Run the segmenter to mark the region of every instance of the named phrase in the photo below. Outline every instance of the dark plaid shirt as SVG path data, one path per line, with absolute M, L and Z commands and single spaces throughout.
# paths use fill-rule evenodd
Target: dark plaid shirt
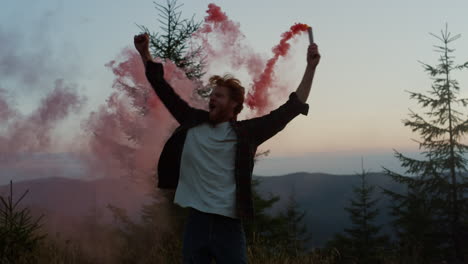
M 245 219 L 252 218 L 254 213 L 251 185 L 255 154 L 258 146 L 279 132 L 295 117 L 300 114 L 308 115 L 308 105 L 300 101 L 295 93 L 291 93 L 288 101 L 275 110 L 264 116 L 247 120 L 239 121 L 232 121 L 231 124 L 237 136 L 237 145 L 235 159 L 236 199 L 236 208 L 238 217 Z M 169 111 L 180 124 L 166 143 L 160 157 L 158 167 L 158 187 L 165 189 L 175 189 L 178 183 L 181 158 L 185 140 L 188 129 L 196 126 L 209 120 L 209 113 L 203 110 L 192 108 L 174 92 L 172 88 L 163 78 L 164 73 L 162 64 L 152 62 L 148 62 L 146 69 L 146 75 L 156 93 Z

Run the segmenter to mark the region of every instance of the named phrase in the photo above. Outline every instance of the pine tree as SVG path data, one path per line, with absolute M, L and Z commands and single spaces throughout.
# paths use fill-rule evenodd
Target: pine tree
M 293 258 L 306 253 L 306 245 L 311 237 L 304 223 L 305 212 L 300 210 L 299 205 L 295 197 L 294 188 L 291 194 L 285 208 L 277 214 L 273 214 L 271 210 L 276 203 L 280 201 L 280 196 L 271 194 L 267 197 L 260 195 L 258 188 L 261 183 L 259 178 L 252 179 L 252 186 L 253 202 L 255 210 L 255 215 L 253 221 L 245 221 L 244 226 L 248 243 L 250 245 L 249 250 L 255 255 L 257 249 L 259 254 L 265 254 L 266 251 L 269 256 L 287 256 Z M 270 150 L 257 152 L 254 162 L 257 162 L 260 156 L 269 156 Z
M 400 176 L 387 171 L 390 176 L 399 178 L 399 182 L 406 185 L 406 194 L 401 194 L 386 190 L 383 192 L 392 198 L 392 205 L 390 206 L 391 214 L 394 218 L 391 222 L 398 241 L 397 240 L 396 250 L 402 263 L 427 263 L 441 255 L 438 245 L 439 239 L 435 234 L 434 210 L 432 205 L 431 194 L 426 193 L 426 186 L 422 177 L 414 177 L 405 179 Z
M 372 198 L 376 187 L 368 184 L 367 179 L 368 173 L 363 169 L 360 175 L 361 185 L 353 188 L 354 197 L 350 199 L 350 206 L 344 208 L 349 214 L 351 221 L 352 227 L 344 229 L 344 233 L 338 234 L 329 242 L 327 246 L 337 248 L 341 254 L 343 259 L 355 261 L 360 264 L 373 263 L 379 263 L 380 259 L 380 253 L 386 248 L 388 237 L 384 235 L 379 235 L 381 227 L 375 224 L 375 219 L 379 213 L 379 209 L 376 208 L 378 200 Z
M 161 24 L 160 28 L 160 32 L 153 33 L 145 26 L 139 26 L 142 30 L 150 35 L 150 47 L 153 57 L 164 59 L 168 59 L 175 63 L 177 67 L 184 70 L 188 78 L 195 80 L 200 79 L 204 74 L 203 70 L 205 65 L 203 59 L 201 46 L 191 42 L 192 35 L 199 29 L 201 22 L 195 22 L 194 17 L 187 19 L 181 17 L 182 13 L 180 10 L 183 4 L 178 4 L 176 0 L 166 0 L 166 6 L 155 2 L 156 9 L 160 12 L 157 21 Z
M 427 93 L 410 92 L 410 98 L 416 100 L 421 107 L 427 110 L 423 115 L 410 111 L 409 118 L 403 121 L 404 125 L 410 127 L 413 132 L 417 132 L 422 137 L 417 142 L 424 158 L 420 160 L 408 157 L 395 150 L 395 155 L 405 169 L 407 175 L 402 175 L 386 169 L 387 174 L 395 181 L 404 184 L 407 188 L 407 194 L 401 194 L 389 191 L 384 191 L 394 200 L 393 212 L 396 217 L 394 223 L 403 248 L 416 241 L 420 244 L 419 252 L 427 259 L 420 261 L 428 261 L 428 256 L 435 257 L 455 258 L 461 261 L 467 246 L 466 237 L 466 221 L 468 181 L 466 174 L 467 161 L 464 156 L 468 150 L 468 146 L 463 143 L 463 138 L 468 131 L 468 119 L 460 110 L 468 105 L 468 99 L 459 97 L 459 83 L 454 77 L 454 72 L 468 68 L 468 62 L 460 65 L 455 65 L 453 53 L 455 50 L 448 46 L 461 35 L 452 35 L 446 27 L 439 35 L 431 34 L 443 44 L 434 46 L 439 54 L 438 64 L 434 66 L 424 63 L 422 65 L 433 81 L 431 88 Z
M 10 195 L 7 197 L 0 196 L 0 263 L 10 264 L 11 263 L 33 263 L 35 250 L 37 250 L 41 242 L 45 237 L 45 235 L 40 233 L 42 217 L 33 217 L 28 207 L 22 208 L 19 204 L 24 198 L 27 195 L 28 191 L 23 193 L 18 200 L 14 201 L 13 198 L 13 185 L 10 181 Z
M 268 197 L 262 197 L 258 191 L 258 187 L 261 182 L 260 180 L 254 178 L 252 181 L 252 197 L 255 210 L 253 221 L 244 221 L 245 234 L 249 244 L 261 243 L 269 247 L 274 247 L 274 245 L 277 241 L 283 229 L 282 226 L 283 222 L 279 217 L 271 215 L 271 212 L 267 212 L 280 200 L 280 197 L 276 195 L 271 195 Z
M 281 212 L 280 216 L 284 223 L 284 230 L 285 232 L 282 239 L 283 246 L 289 256 L 298 256 L 306 252 L 307 248 L 306 247 L 307 242 L 311 239 L 311 237 L 304 222 L 304 218 L 307 212 L 301 210 L 295 196 L 295 192 L 293 191 L 290 196 L 285 212 Z

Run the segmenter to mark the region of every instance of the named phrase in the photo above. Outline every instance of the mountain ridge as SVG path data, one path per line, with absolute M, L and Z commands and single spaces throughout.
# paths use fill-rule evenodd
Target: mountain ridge
M 124 208 L 133 219 L 138 219 L 142 205 L 151 201 L 151 192 L 147 185 L 142 182 L 137 182 L 124 178 L 108 178 L 92 180 L 82 180 L 58 177 L 27 180 L 13 183 L 14 197 L 18 198 L 20 194 L 29 189 L 29 193 L 22 202 L 24 206 L 32 207 L 36 213 L 44 212 L 53 230 L 64 231 L 57 227 L 64 221 L 70 221 L 70 226 L 95 213 L 100 220 L 112 221 L 112 214 L 105 208 L 110 204 L 119 207 Z M 262 197 L 274 195 L 280 196 L 280 200 L 271 208 L 270 213 L 275 214 L 281 211 L 285 207 L 290 196 L 294 195 L 299 205 L 299 209 L 306 212 L 305 223 L 312 237 L 310 246 L 321 246 L 337 232 L 341 231 L 350 224 L 349 217 L 344 209 L 353 195 L 352 189 L 360 183 L 360 175 L 337 175 L 325 173 L 312 173 L 297 172 L 288 174 L 275 176 L 253 176 L 261 182 L 256 189 Z M 401 186 L 392 182 L 389 177 L 381 173 L 369 173 L 367 179 L 370 184 L 394 190 L 398 190 Z M 379 207 L 383 213 L 377 218 L 377 224 L 385 224 L 389 222 L 388 209 L 389 200 L 378 193 L 380 189 L 376 188 L 375 198 L 380 198 Z M 4 196 L 8 195 L 9 185 L 2 185 L 0 189 L 0 195 Z M 64 216 L 66 220 L 61 220 Z

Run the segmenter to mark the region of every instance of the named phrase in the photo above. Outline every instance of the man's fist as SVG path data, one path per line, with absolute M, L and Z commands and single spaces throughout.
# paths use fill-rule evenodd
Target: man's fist
M 134 36 L 134 43 L 135 47 L 140 54 L 141 57 L 143 61 L 144 65 L 146 65 L 148 61 L 152 61 L 152 57 L 149 50 L 149 35 L 146 33 L 145 33 L 138 35 Z
M 307 55 L 307 63 L 311 66 L 315 68 L 319 63 L 321 57 L 318 51 L 318 46 L 314 43 L 310 45 L 309 44 Z
M 138 35 L 134 36 L 134 43 L 135 47 L 139 53 L 143 56 L 144 55 L 149 54 L 149 35 L 146 33 L 145 33 Z

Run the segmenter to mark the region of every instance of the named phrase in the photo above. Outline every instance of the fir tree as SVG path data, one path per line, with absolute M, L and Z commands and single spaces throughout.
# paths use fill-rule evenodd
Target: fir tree
M 253 202 L 255 210 L 255 215 L 252 221 L 243 221 L 250 252 L 251 251 L 254 256 L 258 250 L 261 254 L 267 252 L 272 257 L 282 255 L 286 255 L 290 257 L 295 257 L 305 252 L 305 244 L 309 241 L 310 237 L 303 222 L 305 212 L 300 211 L 299 207 L 294 195 L 291 195 L 285 209 L 274 215 L 271 209 L 281 199 L 280 196 L 271 194 L 267 197 L 260 195 L 258 188 L 261 183 L 259 178 L 252 179 L 252 188 Z M 260 156 L 268 156 L 271 151 L 267 150 L 258 152 L 255 156 L 254 162 L 257 162 Z
M 306 246 L 311 237 L 304 222 L 304 218 L 307 212 L 301 210 L 295 196 L 295 192 L 293 191 L 290 196 L 285 212 L 281 212 L 280 216 L 284 222 L 284 228 L 283 243 L 288 255 L 293 256 L 298 256 L 306 252 L 307 249 Z
M 367 181 L 368 173 L 363 169 L 360 175 L 361 185 L 353 188 L 354 197 L 350 199 L 350 206 L 344 208 L 349 214 L 351 221 L 352 227 L 344 229 L 344 233 L 338 234 L 328 243 L 328 247 L 336 247 L 341 254 L 343 259 L 348 260 L 355 261 L 355 263 L 379 263 L 380 259 L 380 254 L 387 245 L 388 237 L 379 234 L 381 227 L 375 224 L 375 219 L 379 213 L 379 209 L 376 208 L 378 200 L 372 198 L 375 190 L 375 186 L 371 186 Z
M 445 258 L 455 258 L 462 261 L 466 244 L 466 221 L 468 180 L 466 176 L 466 169 L 467 161 L 464 156 L 468 150 L 468 146 L 463 143 L 463 138 L 468 131 L 468 120 L 461 109 L 466 107 L 468 103 L 467 98 L 459 98 L 460 87 L 458 81 L 454 77 L 454 72 L 468 68 L 468 62 L 460 65 L 455 65 L 453 53 L 455 50 L 449 47 L 461 35 L 452 35 L 447 28 L 439 35 L 431 34 L 440 41 L 441 45 L 435 45 L 435 52 L 440 53 L 438 64 L 434 66 L 424 63 L 422 65 L 433 81 L 430 90 L 426 93 L 409 92 L 411 99 L 415 99 L 426 112 L 420 114 L 410 111 L 409 118 L 403 121 L 404 125 L 409 127 L 420 135 L 421 139 L 416 140 L 424 158 L 420 160 L 408 157 L 395 150 L 395 156 L 406 170 L 406 175 L 402 175 L 386 169 L 387 174 L 392 177 L 394 181 L 404 184 L 407 188 L 407 194 L 400 194 L 386 190 L 385 192 L 392 198 L 394 203 L 393 212 L 396 217 L 394 222 L 401 244 L 408 245 L 416 241 L 421 245 L 420 251 L 422 256 L 435 258 L 437 254 Z
M 34 218 L 27 207 L 22 208 L 18 205 L 24 198 L 27 195 L 28 191 L 23 193 L 18 200 L 14 201 L 13 198 L 13 185 L 10 181 L 10 195 L 7 197 L 0 196 L 0 263 L 10 264 L 11 263 L 33 263 L 35 259 L 34 255 L 45 235 L 39 233 L 40 232 L 42 217 Z
M 155 7 L 159 12 L 157 21 L 160 23 L 160 32 L 153 33 L 145 26 L 138 26 L 145 32 L 149 34 L 150 38 L 150 47 L 153 57 L 164 59 L 168 59 L 175 63 L 177 67 L 184 70 L 188 78 L 195 80 L 200 79 L 204 74 L 203 69 L 205 65 L 203 59 L 201 46 L 191 42 L 192 35 L 199 29 L 201 22 L 196 22 L 193 17 L 190 19 L 181 18 L 182 13 L 180 10 L 183 4 L 178 4 L 176 0 L 166 0 L 166 6 L 155 2 Z
M 269 248 L 275 248 L 278 242 L 284 234 L 284 222 L 281 217 L 272 215 L 270 209 L 280 200 L 280 196 L 270 194 L 269 197 L 265 197 L 259 194 L 258 188 L 261 183 L 261 180 L 257 178 L 252 178 L 252 197 L 255 210 L 255 215 L 253 220 L 249 221 L 244 221 L 244 226 L 247 240 L 249 244 L 260 244 Z M 269 156 L 270 150 L 260 151 L 255 155 L 254 163 L 258 162 L 260 156 Z

